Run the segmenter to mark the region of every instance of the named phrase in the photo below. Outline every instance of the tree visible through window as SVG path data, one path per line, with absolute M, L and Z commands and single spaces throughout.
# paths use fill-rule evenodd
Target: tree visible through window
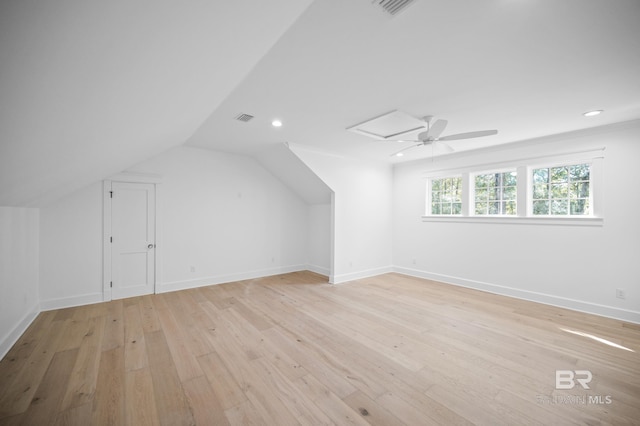
M 462 215 L 462 177 L 446 177 L 448 178 L 435 179 L 431 180 L 431 213 L 434 215 Z
M 474 184 L 475 188 L 475 215 L 515 215 L 517 212 L 516 202 L 517 194 L 517 173 L 513 171 L 498 173 L 488 173 L 476 175 Z
M 590 164 L 578 164 L 576 165 L 533 169 L 533 191 L 532 206 L 534 215 L 588 215 L 590 211 Z

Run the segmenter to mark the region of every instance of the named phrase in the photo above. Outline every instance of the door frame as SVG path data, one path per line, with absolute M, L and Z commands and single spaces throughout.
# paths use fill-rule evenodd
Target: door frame
M 149 183 L 154 185 L 155 191 L 155 220 L 154 279 L 153 294 L 160 293 L 161 259 L 163 246 L 161 233 L 162 227 L 161 220 L 162 216 L 158 208 L 161 191 L 162 176 L 154 174 L 138 173 L 121 173 L 103 180 L 103 301 L 112 301 L 112 291 L 111 287 L 112 277 L 112 247 L 110 242 L 112 234 L 112 201 L 111 194 L 113 182 L 126 183 Z

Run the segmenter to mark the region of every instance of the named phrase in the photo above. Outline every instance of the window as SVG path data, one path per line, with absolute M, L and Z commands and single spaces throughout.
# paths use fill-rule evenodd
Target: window
M 576 164 L 574 165 L 533 169 L 532 179 L 533 185 L 532 208 L 533 215 L 571 216 L 576 215 L 590 215 L 590 164 Z
M 517 191 L 517 173 L 514 171 L 505 172 L 485 173 L 476 175 L 474 179 L 474 210 L 476 215 L 516 215 L 517 211 L 516 205 Z
M 431 181 L 431 215 L 462 215 L 462 177 L 445 177 L 447 178 L 433 179 Z
M 475 165 L 471 164 L 456 168 L 433 170 L 433 174 L 426 172 L 422 175 L 427 179 L 423 221 L 486 223 L 577 226 L 602 226 L 604 222 L 604 197 L 603 193 L 604 147 L 597 149 L 514 159 L 500 162 L 494 161 Z M 472 160 L 481 162 L 481 158 Z

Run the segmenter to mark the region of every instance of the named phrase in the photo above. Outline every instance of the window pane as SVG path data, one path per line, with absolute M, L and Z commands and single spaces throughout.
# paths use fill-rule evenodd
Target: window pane
M 488 214 L 494 215 L 496 214 L 500 214 L 500 202 L 496 202 L 498 201 L 489 203 Z
M 440 204 L 438 203 L 432 203 L 432 208 L 431 210 L 432 214 L 440 214 L 441 209 L 440 208 Z
M 577 165 L 570 166 L 570 179 L 575 181 L 580 180 L 589 180 L 590 174 L 590 168 L 589 164 L 581 164 Z
M 571 200 L 570 205 L 570 210 L 572 215 L 582 215 L 589 214 L 589 212 L 588 199 L 578 199 L 576 200 Z
M 452 206 L 452 214 L 461 214 L 462 210 L 462 204 L 460 203 L 453 203 Z
M 517 173 L 515 172 L 507 172 L 505 173 L 504 174 L 503 181 L 503 185 L 508 186 L 516 186 L 517 184 Z
M 566 167 L 556 167 L 551 169 L 551 182 L 566 182 L 568 179 L 568 168 Z
M 483 201 L 487 199 L 487 190 L 486 188 L 482 188 L 480 189 L 476 189 L 475 194 L 475 199 L 478 201 Z
M 568 200 L 564 199 L 553 199 L 551 202 L 551 214 L 554 215 L 567 215 L 568 213 Z
M 548 184 L 536 184 L 535 186 L 534 184 L 533 198 L 536 199 L 547 199 L 549 196 Z
M 516 187 L 505 187 L 503 190 L 503 198 L 506 200 L 515 200 L 517 194 Z
M 538 201 L 533 201 L 533 214 L 536 215 L 548 215 L 549 213 L 549 202 L 546 200 L 542 200 Z
M 432 191 L 439 191 L 441 188 L 441 180 L 439 179 L 434 179 L 436 180 L 432 180 Z
M 447 203 L 448 204 L 442 204 L 441 207 L 441 214 L 451 214 L 451 204 Z
M 513 215 L 517 214 L 517 209 L 516 202 L 514 201 L 508 201 L 504 203 L 504 207 L 503 214 Z
M 475 207 L 475 214 L 480 215 L 488 214 L 487 213 L 487 203 L 483 202 L 476 202 Z
M 549 179 L 549 171 L 546 167 L 542 169 L 535 169 L 533 172 L 533 179 L 534 183 L 548 183 Z
M 565 182 L 560 184 L 552 184 L 551 187 L 551 197 L 554 198 L 564 198 L 568 197 L 568 186 Z

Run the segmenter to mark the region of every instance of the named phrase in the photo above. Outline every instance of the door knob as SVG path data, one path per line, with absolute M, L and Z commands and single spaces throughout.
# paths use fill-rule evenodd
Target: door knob
M 153 249 L 154 248 L 154 244 L 148 244 L 148 249 Z

